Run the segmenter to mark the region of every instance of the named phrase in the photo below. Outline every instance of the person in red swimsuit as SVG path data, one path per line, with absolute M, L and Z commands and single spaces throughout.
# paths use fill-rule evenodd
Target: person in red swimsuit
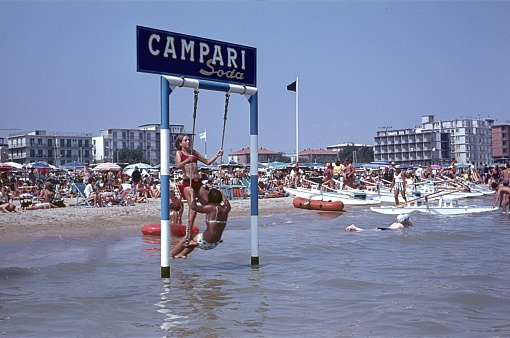
M 176 168 L 183 170 L 183 184 L 179 187 L 181 194 L 186 200 L 190 207 L 193 200 L 193 195 L 190 188 L 194 190 L 196 196 L 199 202 L 203 205 L 207 204 L 207 193 L 202 184 L 198 170 L 198 161 L 208 165 L 212 164 L 219 157 L 223 154 L 223 150 L 221 149 L 211 158 L 208 159 L 195 150 L 191 154 L 190 141 L 189 135 L 179 135 L 176 139 L 175 143 L 176 153 Z M 196 213 L 193 209 L 189 208 L 189 216 L 188 229 L 192 228 L 196 217 Z M 187 239 L 185 246 L 189 243 L 191 231 L 187 231 Z

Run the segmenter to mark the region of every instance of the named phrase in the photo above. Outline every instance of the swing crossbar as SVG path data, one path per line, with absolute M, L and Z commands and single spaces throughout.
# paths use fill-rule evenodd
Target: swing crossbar
M 245 86 L 216 82 L 212 81 L 192 79 L 184 77 L 164 76 L 165 79 L 167 79 L 172 90 L 177 87 L 186 87 L 196 89 L 202 89 L 218 91 L 239 94 L 247 96 L 248 98 L 257 92 L 257 87 Z

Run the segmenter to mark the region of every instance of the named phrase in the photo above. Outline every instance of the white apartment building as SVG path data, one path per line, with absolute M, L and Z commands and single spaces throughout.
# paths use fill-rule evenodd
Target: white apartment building
M 421 128 L 379 131 L 374 138 L 374 153 L 375 161 L 382 161 L 411 164 L 425 165 L 429 163 L 438 164 L 449 164 L 454 157 L 460 163 L 482 162 L 487 163 L 492 163 L 491 146 L 491 130 L 494 120 L 490 119 L 481 119 L 463 118 L 450 121 L 434 121 L 434 115 L 424 115 L 422 119 L 422 124 Z
M 100 130 L 99 136 L 92 138 L 92 142 L 94 151 L 93 156 L 96 163 L 111 162 L 118 162 L 117 157 L 119 149 L 127 149 L 134 150 L 139 148 L 143 149 L 144 157 L 149 161 L 151 165 L 156 165 L 160 163 L 160 124 L 147 124 L 139 126 L 137 129 L 112 129 Z M 170 145 L 169 145 L 171 157 L 175 155 L 174 143 L 178 135 L 183 134 L 189 135 L 184 132 L 184 125 L 170 125 Z
M 52 132 L 48 132 L 45 130 L 36 130 L 28 132 L 20 132 L 9 135 L 8 140 L 8 155 L 9 161 L 15 162 L 21 164 L 27 164 L 40 161 L 57 166 L 73 161 L 86 162 L 91 162 L 92 158 L 92 137 L 90 133 Z

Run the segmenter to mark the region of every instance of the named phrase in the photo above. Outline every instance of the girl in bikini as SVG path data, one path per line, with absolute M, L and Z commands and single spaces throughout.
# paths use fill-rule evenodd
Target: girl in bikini
M 198 205 L 193 197 L 190 208 L 196 212 L 205 213 L 205 222 L 207 227 L 205 231 L 197 235 L 191 240 L 187 246 L 183 246 L 186 242 L 186 238 L 182 238 L 180 242 L 171 250 L 170 258 L 186 258 L 189 253 L 193 251 L 195 247 L 205 250 L 210 250 L 215 248 L 222 242 L 221 237 L 227 223 L 229 213 L 231 209 L 228 199 L 217 189 L 212 188 L 209 192 L 208 197 L 208 201 L 206 204 Z M 192 191 L 191 193 L 194 197 L 195 193 Z
M 204 206 L 207 202 L 207 192 L 202 185 L 202 183 L 198 170 L 198 161 L 208 165 L 212 164 L 219 157 L 223 154 L 223 150 L 221 148 L 212 158 L 208 159 L 195 150 L 191 151 L 190 139 L 188 135 L 180 135 L 176 138 L 175 147 L 177 149 L 175 158 L 176 160 L 176 168 L 183 170 L 183 184 L 179 188 L 181 194 L 186 200 L 190 207 L 193 200 L 191 188 L 193 189 L 200 203 Z M 189 216 L 188 229 L 192 229 L 197 212 L 189 208 Z M 186 238 L 187 242 L 185 244 L 189 243 L 190 238 Z

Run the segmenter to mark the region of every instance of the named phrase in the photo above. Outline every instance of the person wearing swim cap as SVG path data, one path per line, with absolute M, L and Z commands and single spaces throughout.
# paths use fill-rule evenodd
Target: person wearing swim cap
M 397 222 L 393 223 L 388 227 L 384 228 L 383 227 L 379 227 L 374 229 L 369 229 L 372 230 L 402 230 L 412 225 L 409 214 L 399 214 L 397 217 Z M 358 227 L 353 224 L 350 224 L 346 229 L 346 231 L 354 232 L 363 231 L 364 229 Z

